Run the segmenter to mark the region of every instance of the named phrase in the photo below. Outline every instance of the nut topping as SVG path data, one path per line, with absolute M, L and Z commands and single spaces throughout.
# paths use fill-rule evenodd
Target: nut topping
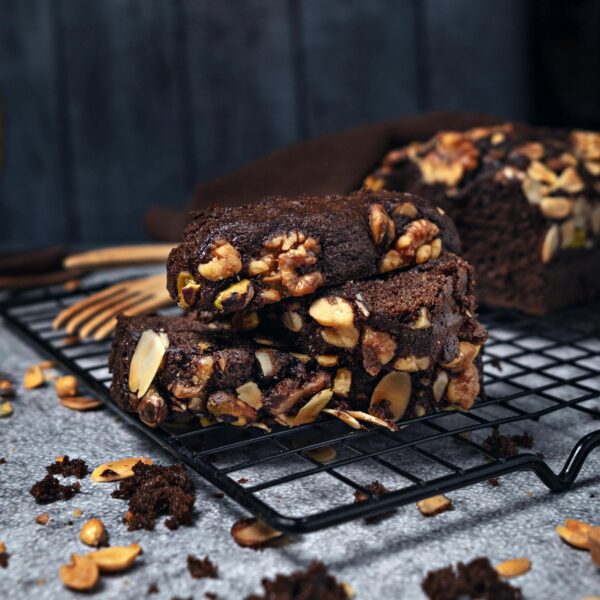
M 140 462 L 147 464 L 152 464 L 152 459 L 144 457 L 134 457 L 114 461 L 100 465 L 92 472 L 91 477 L 92 481 L 100 483 L 105 482 L 119 481 L 133 476 L 133 466 Z
M 446 369 L 456 372 L 459 372 L 463 370 L 469 365 L 473 363 L 479 352 L 480 346 L 462 340 L 459 344 L 459 355 L 451 361 L 441 365 Z
M 413 219 L 417 218 L 418 212 L 414 204 L 410 202 L 404 202 L 399 204 L 398 204 L 393 208 L 392 213 L 395 216 L 404 216 Z
M 352 349 L 357 345 L 360 335 L 358 330 L 353 326 L 337 329 L 331 328 L 324 328 L 321 332 L 321 334 L 326 343 L 336 347 Z
M 71 375 L 68 375 L 57 378 L 55 382 L 55 390 L 60 399 L 69 396 L 76 396 L 78 389 L 78 383 L 76 377 Z
M 130 567 L 141 552 L 142 548 L 139 544 L 135 543 L 128 546 L 115 546 L 91 552 L 86 556 L 96 564 L 100 571 L 110 573 L 123 571 Z
M 339 368 L 336 373 L 333 384 L 333 390 L 334 394 L 344 397 L 347 397 L 350 391 L 352 382 L 352 372 L 347 368 Z
M 432 326 L 429 310 L 425 307 L 420 307 L 419 314 L 415 322 L 410 326 L 414 329 L 424 329 L 428 328 Z
M 239 399 L 258 411 L 262 408 L 263 405 L 261 397 L 262 395 L 260 389 L 256 383 L 252 381 L 248 381 L 235 389 Z
M 421 500 L 417 502 L 417 506 L 422 515 L 427 516 L 434 516 L 451 509 L 452 507 L 452 501 L 444 495 L 437 495 L 432 497 Z
M 351 417 L 359 421 L 363 421 L 377 426 L 383 427 L 392 431 L 397 431 L 397 426 L 393 423 L 387 420 L 382 419 L 369 413 L 366 413 L 362 411 L 349 410 L 344 412 Z
M 395 422 L 402 418 L 406 411 L 411 395 L 411 388 L 412 388 L 410 375 L 402 372 L 394 371 L 384 376 L 379 382 L 373 391 L 369 408 L 369 413 L 382 419 Z
M 79 411 L 84 411 L 93 410 L 102 406 L 103 406 L 103 401 L 96 398 L 80 396 L 70 396 L 59 398 L 60 403 L 68 409 Z
M 274 371 L 273 362 L 271 356 L 271 352 L 268 350 L 258 350 L 255 352 L 255 356 L 261 368 L 263 377 L 268 378 L 273 377 Z
M 502 577 L 510 578 L 522 575 L 528 572 L 531 568 L 531 561 L 526 558 L 515 558 L 503 562 L 495 566 L 495 568 L 498 574 Z
M 95 588 L 99 580 L 99 570 L 98 566 L 93 560 L 86 556 L 82 556 L 73 554 L 71 558 L 71 563 L 61 566 L 59 571 L 59 575 L 62 582 L 67 588 L 79 591 L 89 591 Z
M 444 395 L 448 386 L 449 381 L 449 377 L 446 371 L 440 371 L 437 375 L 432 386 L 432 392 L 435 400 L 438 404 Z
M 376 376 L 382 367 L 392 360 L 396 350 L 397 346 L 395 339 L 388 333 L 376 330 L 369 327 L 365 327 L 362 342 L 362 356 L 363 366 L 369 375 Z
M 249 279 L 242 279 L 219 293 L 214 302 L 215 308 L 222 312 L 231 312 L 240 311 L 248 305 L 254 296 L 254 289 Z
M 343 328 L 352 326 L 354 322 L 354 313 L 352 305 L 349 301 L 339 297 L 325 297 L 319 299 L 312 303 L 309 309 L 309 315 L 321 325 L 328 327 L 339 328 Z
M 302 329 L 303 325 L 303 321 L 301 316 L 298 312 L 294 311 L 286 311 L 282 317 L 282 322 L 285 327 L 293 332 L 298 332 Z
M 169 346 L 169 342 L 167 334 L 163 332 L 158 333 L 152 330 L 146 330 L 142 334 L 137 344 L 131 360 L 129 375 L 129 388 L 131 392 L 137 393 L 137 397 L 141 399 L 147 392 L 155 376 L 159 369 L 166 351 Z
M 352 428 L 357 429 L 362 429 L 364 428 L 359 421 L 346 412 L 341 410 L 335 409 L 329 409 L 325 408 L 322 412 L 329 414 L 339 419 L 347 425 Z
M 394 369 L 398 371 L 409 372 L 417 372 L 429 368 L 430 360 L 428 356 L 418 357 L 411 355 L 410 356 L 398 358 L 393 365 Z
M 559 245 L 559 229 L 558 225 L 554 224 L 548 230 L 545 237 L 542 246 L 541 257 L 543 263 L 548 263 L 553 257 L 558 249 Z
M 332 397 L 333 393 L 332 389 L 324 389 L 316 394 L 302 407 L 301 407 L 293 421 L 295 426 L 313 422 L 321 411 L 324 409 Z
M 207 263 L 201 264 L 197 267 L 201 276 L 211 281 L 219 281 L 233 276 L 240 272 L 242 268 L 241 256 L 237 249 L 232 246 L 227 240 L 221 239 L 215 241 L 211 249 L 211 254 L 213 258 Z
M 242 427 L 257 421 L 258 416 L 256 410 L 251 406 L 245 402 L 229 393 L 222 391 L 218 391 L 211 394 L 208 398 L 206 406 L 208 412 L 219 420 L 233 425 Z
M 237 544 L 243 547 L 258 548 L 265 546 L 269 542 L 282 536 L 282 533 L 270 527 L 263 522 L 255 518 L 250 518 L 238 521 L 231 527 L 231 534 Z
M 477 368 L 471 363 L 465 370 L 456 375 L 451 377 L 446 392 L 446 399 L 452 404 L 458 405 L 466 410 L 471 408 L 479 392 L 480 387 L 479 380 L 479 374 Z
M 167 418 L 168 414 L 168 410 L 167 403 L 155 387 L 151 385 L 150 387 L 139 403 L 137 410 L 140 420 L 150 427 L 155 427 Z M 173 403 L 173 408 L 175 408 L 175 403 Z
M 570 139 L 576 153 L 580 156 L 588 160 L 600 160 L 600 133 L 576 130 L 571 132 Z
M 33 365 L 27 369 L 26 373 L 25 373 L 23 385 L 24 385 L 25 389 L 34 389 L 42 386 L 45 382 L 45 376 L 42 367 L 39 365 Z
M 567 198 L 551 197 L 541 198 L 540 205 L 540 210 L 545 217 L 552 219 L 562 219 L 567 217 L 572 213 L 573 207 L 573 202 Z
M 89 546 L 96 547 L 106 544 L 108 537 L 105 527 L 102 521 L 97 518 L 92 518 L 85 522 L 80 532 L 80 538 L 82 542 Z
M 372 239 L 378 248 L 387 248 L 391 244 L 395 237 L 395 226 L 393 221 L 389 216 L 384 207 L 380 204 L 374 204 L 370 206 L 369 219 Z
M 411 264 L 416 258 L 417 250 L 422 246 L 430 243 L 436 238 L 439 232 L 438 226 L 432 222 L 425 219 L 419 219 L 409 223 L 404 232 L 397 240 L 395 244 L 395 249 L 401 254 L 402 264 Z
M 5 418 L 10 416 L 13 412 L 13 408 L 11 403 L 8 400 L 3 402 L 0 405 L 0 418 Z
M 200 290 L 200 286 L 196 281 L 191 273 L 187 271 L 183 271 L 178 274 L 177 281 L 178 304 L 182 308 L 186 309 L 194 305 L 198 294 Z
M 316 359 L 318 364 L 323 367 L 331 367 L 336 366 L 339 362 L 339 357 L 335 355 L 329 354 L 323 354 L 321 355 L 317 355 Z

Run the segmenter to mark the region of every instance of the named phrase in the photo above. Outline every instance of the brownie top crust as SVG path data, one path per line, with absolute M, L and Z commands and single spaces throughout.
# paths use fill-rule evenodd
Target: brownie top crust
M 460 253 L 460 244 L 454 223 L 441 210 L 428 201 L 413 195 L 393 192 L 362 190 L 347 196 L 271 198 L 255 205 L 231 208 L 216 208 L 196 214 L 184 235 L 183 242 L 171 252 L 167 266 L 169 291 L 182 307 L 226 313 L 264 306 L 285 298 L 310 295 L 320 288 L 339 284 L 352 279 L 362 279 L 397 270 L 435 258 L 445 251 Z

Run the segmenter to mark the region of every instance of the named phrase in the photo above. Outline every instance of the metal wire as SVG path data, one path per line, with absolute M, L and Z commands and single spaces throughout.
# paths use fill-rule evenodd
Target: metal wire
M 98 286 L 67 292 L 60 285 L 14 296 L 0 307 L 0 313 L 14 332 L 77 376 L 89 390 L 105 399 L 107 407 L 174 455 L 252 513 L 281 531 L 310 532 L 362 517 L 367 517 L 434 495 L 520 470 L 531 470 L 552 491 L 564 491 L 573 484 L 588 454 L 600 444 L 600 427 L 577 441 L 558 475 L 536 452 L 525 452 L 509 458 L 498 457 L 470 436 L 472 432 L 484 431 L 482 438 L 499 426 L 536 421 L 556 411 L 569 409 L 595 417 L 600 416 L 600 304 L 567 310 L 540 319 L 509 311 L 484 311 L 481 318 L 491 334 L 484 358 L 484 377 L 487 396 L 468 413 L 443 413 L 407 420 L 397 433 L 377 428 L 364 431 L 351 430 L 333 417 L 291 429 L 276 427 L 269 433 L 220 425 L 202 428 L 197 424 L 171 422 L 152 430 L 140 422 L 137 416 L 122 412 L 111 400 L 107 390 L 111 380 L 107 365 L 110 342 L 97 343 L 65 340 L 65 332 L 52 330 L 51 321 L 61 309 L 103 287 Z M 389 495 L 374 496 L 365 485 L 376 478 L 394 480 Z M 314 450 L 329 446 L 336 450 L 335 457 L 322 464 Z M 281 498 L 289 497 L 290 485 L 297 496 L 293 508 L 281 509 Z M 366 501 L 352 502 L 355 490 L 364 493 Z M 324 498 L 331 507 L 323 509 Z

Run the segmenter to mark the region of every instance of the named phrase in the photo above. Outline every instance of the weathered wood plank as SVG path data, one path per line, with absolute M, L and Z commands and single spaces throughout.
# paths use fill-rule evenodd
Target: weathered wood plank
M 507 118 L 526 119 L 530 116 L 532 97 L 530 38 L 528 28 L 528 2 L 521 0 L 476 0 L 423 0 L 422 8 L 424 12 L 424 51 L 426 59 L 427 81 L 426 108 L 434 110 L 448 109 L 485 112 Z
M 289 16 L 286 3 L 267 0 L 244 0 L 204 2 L 193 0 L 183 0 L 188 56 L 192 120 L 198 164 L 198 175 L 201 180 L 220 175 L 256 157 L 295 140 L 297 136 L 296 113 Z
M 178 77 L 173 3 L 160 0 L 104 0 L 100 2 L 81 2 L 77 0 L 59 0 L 65 61 L 67 65 L 68 120 L 72 155 L 71 163 L 75 203 L 80 215 L 82 236 L 86 242 L 123 241 L 143 238 L 142 217 L 147 207 L 154 202 L 165 205 L 182 203 L 188 191 L 184 183 L 184 165 Z
M 327 0 L 302 0 L 299 6 L 299 23 L 303 48 L 306 76 L 305 91 L 305 106 L 308 113 L 308 132 L 311 136 L 382 119 L 398 117 L 418 110 L 417 83 L 417 64 L 415 53 L 414 2 L 389 0 Z
M 60 133 L 58 129 L 54 43 L 50 4 L 44 0 L 4 0 L 1 7 L 0 26 L 0 102 L 4 123 L 3 163 L 0 167 L 0 241 L 3 246 L 28 246 L 47 243 L 68 237 L 61 169 Z

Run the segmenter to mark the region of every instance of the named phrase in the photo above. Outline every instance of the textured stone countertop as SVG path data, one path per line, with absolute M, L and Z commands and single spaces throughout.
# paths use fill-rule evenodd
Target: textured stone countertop
M 160 522 L 154 531 L 128 532 L 121 521 L 127 504 L 110 496 L 115 484 L 93 484 L 88 478 L 82 481 L 82 491 L 72 499 L 40 507 L 28 492 L 33 482 L 43 477 L 46 465 L 62 454 L 85 459 L 91 468 L 111 459 L 140 455 L 151 456 L 155 462 L 171 463 L 173 458 L 106 410 L 87 413 L 72 412 L 58 404 L 52 386 L 26 392 L 21 386 L 24 370 L 42 358 L 0 324 L 0 370 L 11 374 L 18 383 L 13 416 L 0 420 L 0 456 L 7 460 L 0 467 L 0 536 L 10 555 L 9 568 L 0 570 L 0 598 L 70 598 L 78 595 L 63 589 L 58 577 L 59 566 L 68 561 L 70 554 L 86 551 L 78 536 L 83 520 L 97 515 L 106 523 L 112 545 L 140 542 L 144 553 L 129 572 L 104 577 L 93 598 L 145 598 L 149 584 L 156 583 L 161 592 L 149 598 L 168 599 L 174 596 L 202 599 L 206 591 L 216 592 L 219 598 L 240 599 L 261 589 L 260 578 L 306 567 L 313 558 L 324 561 L 336 577 L 353 585 L 357 599 L 410 599 L 424 597 L 419 586 L 427 570 L 485 555 L 495 562 L 524 555 L 532 560 L 532 571 L 513 581 L 522 587 L 525 598 L 577 599 L 600 593 L 600 573 L 586 552 L 573 550 L 557 537 L 553 528 L 569 516 L 600 523 L 600 450 L 592 452 L 572 491 L 552 495 L 532 473 L 519 473 L 503 477 L 498 488 L 485 482 L 450 494 L 455 509 L 431 518 L 423 517 L 413 504 L 399 509 L 394 516 L 375 525 L 354 522 L 301 537 L 280 548 L 269 548 L 259 552 L 238 547 L 229 535 L 230 525 L 245 514 L 232 500 L 214 498 L 215 488 L 196 476 L 197 512 L 193 526 L 170 531 Z M 598 427 L 598 422 L 575 410 L 562 410 L 526 427 L 536 438 L 535 450 L 543 452 L 555 472 L 559 470 L 576 440 Z M 193 580 L 187 571 L 186 558 L 190 552 L 200 557 L 207 555 L 219 566 L 220 578 Z M 51 518 L 46 526 L 35 524 L 34 516 L 47 511 Z M 315 495 L 312 508 L 317 509 L 327 501 L 327 493 Z M 72 515 L 75 508 L 82 509 L 82 517 Z M 523 431 L 518 424 L 511 432 Z

